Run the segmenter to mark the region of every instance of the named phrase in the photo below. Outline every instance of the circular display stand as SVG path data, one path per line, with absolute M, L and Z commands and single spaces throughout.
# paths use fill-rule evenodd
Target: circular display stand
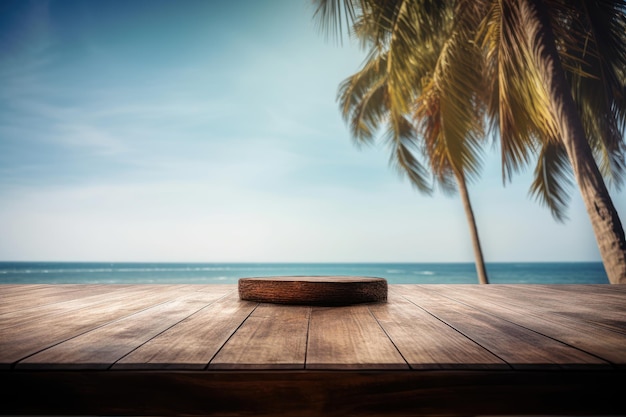
M 365 277 L 317 276 L 292 276 L 290 277 L 275 277 L 241 278 L 238 283 L 239 297 L 243 300 L 267 303 L 304 305 L 317 305 L 336 306 L 362 303 L 387 302 L 387 281 L 382 278 Z

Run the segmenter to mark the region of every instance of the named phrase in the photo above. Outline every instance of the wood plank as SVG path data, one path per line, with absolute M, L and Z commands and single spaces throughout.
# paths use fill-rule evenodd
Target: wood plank
M 33 293 L 38 290 L 45 289 L 50 287 L 54 287 L 54 285 L 46 284 L 0 284 L 0 293 L 5 297 L 9 297 L 15 295 L 19 295 L 27 293 Z M 57 289 L 62 291 L 62 288 Z
M 626 334 L 626 305 L 620 291 L 599 290 L 602 288 L 615 288 L 615 286 L 585 285 L 587 286 L 561 285 L 532 285 L 516 286 L 490 285 L 488 289 L 480 290 L 491 298 L 501 300 L 509 305 L 532 308 L 538 315 L 563 316 L 575 320 L 587 322 L 595 326 L 600 326 L 615 331 Z M 476 291 L 475 287 L 467 291 Z
M 121 286 L 115 285 L 95 285 L 93 286 L 61 284 L 62 285 L 43 285 L 34 288 L 30 286 L 23 286 L 22 291 L 9 291 L 2 285 L 0 285 L 0 297 L 3 301 L 0 305 L 0 315 L 14 312 L 25 309 L 37 308 L 44 305 L 67 301 L 83 297 L 86 292 L 93 292 L 96 287 L 100 294 L 115 292 L 122 288 L 129 288 L 128 285 Z
M 468 289 L 428 287 L 428 291 L 433 291 L 487 313 L 501 318 L 557 340 L 563 343 L 602 358 L 607 361 L 619 365 L 626 365 L 626 335 L 603 328 L 588 322 L 552 313 L 552 309 L 537 307 L 536 297 L 530 298 L 527 294 L 523 294 L 525 303 L 519 299 L 515 302 L 511 302 L 512 297 L 490 292 L 487 297 L 484 290 L 478 288 Z
M 498 317 L 486 313 L 419 286 L 409 286 L 401 285 L 396 288 L 404 297 L 439 319 L 443 321 L 505 361 L 515 369 L 570 369 L 611 367 L 607 362 L 560 342 Z
M 511 369 L 505 362 L 462 334 L 394 292 L 393 286 L 389 293 L 389 303 L 369 306 L 371 311 L 412 369 Z
M 229 294 L 172 327 L 139 347 L 115 363 L 112 369 L 116 370 L 127 369 L 192 369 L 199 370 L 204 369 L 215 355 L 255 308 L 258 304 L 245 301 L 240 301 L 235 286 L 229 286 Z M 202 292 L 209 292 L 206 288 Z
M 409 369 L 408 365 L 371 313 L 367 305 L 344 307 L 314 307 L 311 312 L 307 350 L 306 369 Z
M 77 308 L 89 289 L 67 309 L 40 318 L 41 306 L 22 310 L 13 319 L 26 324 L 0 329 L 0 358 L 7 356 L 4 345 L 16 350 L 20 342 L 44 347 L 58 336 L 76 337 L 42 352 L 68 347 L 86 357 L 123 357 L 111 370 L 47 370 L 19 368 L 0 370 L 0 384 L 3 388 L 0 415 L 209 415 L 310 416 L 331 415 L 396 416 L 419 415 L 626 415 L 622 392 L 626 382 L 626 368 L 616 367 L 595 356 L 568 345 L 567 337 L 592 338 L 616 351 L 624 335 L 607 327 L 608 312 L 622 315 L 625 290 L 614 286 L 511 286 L 515 293 L 504 286 L 441 285 L 431 286 L 390 286 L 389 304 L 311 309 L 305 369 L 274 369 L 278 350 L 289 356 L 299 349 L 300 342 L 284 340 L 274 347 L 270 341 L 292 324 L 300 338 L 306 318 L 290 307 L 243 305 L 237 300 L 236 287 L 207 286 L 153 286 L 148 292 L 135 291 L 133 296 L 115 298 L 101 292 L 99 301 L 90 298 Z M 480 352 L 491 352 L 516 369 L 493 369 L 488 358 L 475 369 L 455 368 Z M 250 370 L 205 368 L 207 363 L 248 363 L 257 351 L 261 359 Z M 52 294 L 44 285 L 21 290 L 12 286 L 11 296 L 21 297 L 33 289 L 32 301 L 37 303 L 37 295 Z M 211 304 L 205 301 L 215 291 L 231 294 Z M 136 308 L 143 303 L 160 314 L 157 319 Z M 93 343 L 85 343 L 87 332 L 97 336 Z M 53 356 L 44 361 L 67 366 Z M 410 371 L 404 359 L 413 364 L 418 371 Z M 606 299 L 608 307 L 596 311 Z M 56 351 L 60 357 L 72 352 Z M 326 370 L 311 369 L 317 364 Z M 29 299 L 24 296 L 18 306 Z
M 304 369 L 306 353 L 308 328 L 311 307 L 260 304 L 223 347 L 209 365 L 209 369 Z
M 42 316 L 29 317 L 24 322 L 19 315 L 15 320 L 18 324 L 0 330 L 0 369 L 9 367 L 18 361 L 28 356 L 69 339 L 140 311 L 191 293 L 188 288 L 172 286 L 161 286 L 145 287 L 141 286 L 135 291 L 129 291 L 126 296 L 109 300 L 106 297 L 97 304 L 91 302 L 81 308 L 75 308 L 75 303 L 66 311 L 60 310 L 55 313 Z M 229 291 L 235 291 L 235 287 L 231 286 Z
M 507 298 L 509 302 L 521 306 L 528 304 L 528 300 L 532 300 L 533 309 L 539 309 L 551 315 L 562 315 L 577 320 L 584 321 L 626 334 L 626 306 L 623 295 L 619 292 L 614 291 L 610 292 L 596 285 L 585 286 L 583 292 L 580 287 L 567 285 L 555 286 L 522 286 L 514 288 L 503 288 L 495 285 L 492 292 Z
M 533 297 L 533 304 L 554 306 L 558 306 L 564 308 L 589 310 L 593 314 L 607 312 L 620 314 L 626 310 L 623 301 L 624 295 L 619 291 L 607 291 L 607 288 L 615 288 L 620 286 L 606 286 L 602 287 L 597 285 L 580 286 L 562 285 L 490 285 L 488 291 L 505 295 L 510 297 L 527 299 L 529 297 Z
M 613 296 L 622 297 L 626 292 L 626 284 L 552 284 L 544 284 L 540 285 L 526 285 L 530 288 L 535 286 L 540 287 L 545 286 L 553 289 L 577 292 L 588 292 L 597 293 L 606 296 Z
M 245 372 L 229 371 L 202 372 L 194 371 L 110 371 L 0 372 L 0 384 L 3 388 L 3 400 L 0 404 L 0 414 L 57 415 L 252 416 L 262 417 L 383 416 L 558 415 L 626 416 L 626 403 L 623 399 L 623 388 L 626 384 L 626 373 L 613 371 L 570 371 L 566 372 L 512 371 L 414 371 L 410 372 L 290 371 L 253 371 Z
M 141 311 L 87 332 L 49 348 L 22 360 L 16 365 L 16 369 L 107 369 L 117 361 L 152 338 L 193 314 L 223 296 L 222 295 L 203 292 L 197 292 Z
M 44 284 L 0 284 L 0 293 L 3 297 L 3 299 L 7 299 L 13 296 L 19 296 L 28 293 L 36 294 L 39 291 L 47 292 L 52 290 L 62 292 L 78 288 L 77 284 L 60 284 L 56 285 Z
M 18 292 L 31 291 L 36 288 L 42 288 L 50 285 L 45 284 L 14 284 L 2 283 L 0 286 L 0 292 L 11 294 L 11 293 Z
M 140 298 L 146 296 L 151 297 L 159 293 L 165 294 L 169 292 L 171 294 L 174 290 L 179 295 L 185 292 L 193 292 L 188 286 L 164 286 L 138 285 L 111 292 L 98 286 L 88 286 L 85 293 L 81 294 L 79 298 L 73 298 L 67 301 L 41 306 L 33 306 L 30 308 L 24 308 L 4 314 L 0 316 L 0 330 L 8 327 L 17 326 L 23 326 L 36 321 L 46 320 L 58 314 L 66 315 L 74 311 L 77 314 L 89 308 L 97 309 L 108 305 L 114 303 L 128 299 Z

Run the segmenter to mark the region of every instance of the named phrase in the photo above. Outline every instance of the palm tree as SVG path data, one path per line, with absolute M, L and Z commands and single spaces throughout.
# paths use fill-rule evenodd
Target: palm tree
M 417 189 L 425 193 L 432 192 L 422 160 L 425 159 L 437 185 L 446 192 L 454 192 L 457 187 L 462 199 L 470 230 L 478 279 L 481 284 L 488 284 L 488 279 L 476 224 L 467 187 L 467 178 L 478 176 L 480 141 L 484 138 L 482 101 L 476 100 L 471 89 L 453 89 L 456 84 L 441 84 L 440 79 L 459 78 L 460 82 L 481 83 L 481 73 L 478 67 L 468 73 L 462 61 L 477 53 L 476 48 L 468 48 L 459 42 L 459 37 L 450 37 L 436 47 L 424 50 L 411 50 L 398 61 L 397 42 L 392 38 L 384 48 L 374 41 L 368 58 L 361 70 L 344 81 L 340 87 L 339 99 L 343 115 L 350 122 L 352 135 L 358 143 L 371 142 L 381 124 L 388 125 L 387 138 L 392 150 L 391 162 L 395 164 L 406 174 Z M 367 29 L 376 27 L 364 19 L 358 23 L 360 35 L 365 41 L 376 32 L 370 33 Z M 403 66 L 409 56 L 420 65 Z M 422 149 L 422 159 L 414 152 L 417 147 Z M 440 23 L 449 25 L 450 21 L 442 18 Z M 428 55 L 438 59 L 425 59 Z
M 511 0 L 504 2 L 488 2 L 488 8 L 479 12 L 484 15 L 477 38 L 486 50 L 488 75 L 498 82 L 492 88 L 493 96 L 489 112 L 499 123 L 505 169 L 516 170 L 525 163 L 529 151 L 534 149 L 532 141 L 539 141 L 542 145 L 539 163 L 545 165 L 535 173 L 549 172 L 551 167 L 563 174 L 563 161 L 567 157 L 590 218 L 609 280 L 613 283 L 626 283 L 626 243 L 622 226 L 603 179 L 603 174 L 619 186 L 624 170 L 624 149 L 623 136 L 626 119 L 626 81 L 624 70 L 626 63 L 626 4 L 622 1 L 589 2 L 585 1 L 566 2 L 533 0 Z M 556 213 L 564 199 L 557 175 L 554 179 L 551 194 L 544 194 L 545 200 Z M 594 150 L 601 162 L 602 172 L 594 159 Z M 536 177 L 533 190 L 539 191 Z
M 603 176 L 619 188 L 624 172 L 624 133 L 626 126 L 626 1 L 513 0 L 455 1 L 413 0 L 319 0 L 318 16 L 323 20 L 340 24 L 344 9 L 346 19 L 359 29 L 364 16 L 369 16 L 370 35 L 382 48 L 392 39 L 400 44 L 399 52 L 426 49 L 455 35 L 462 45 L 478 45 L 482 60 L 466 62 L 466 70 L 484 62 L 482 78 L 487 86 L 487 116 L 500 136 L 504 179 L 528 165 L 534 157 L 538 158 L 531 192 L 550 208 L 557 219 L 562 218 L 567 201 L 566 183 L 572 174 L 577 183 L 590 218 L 609 280 L 613 283 L 626 283 L 626 242 L 622 225 L 604 182 Z M 452 30 L 439 24 L 441 15 L 452 16 Z M 473 86 L 466 83 L 456 88 L 473 90 L 477 100 L 485 97 Z M 454 85 L 459 80 L 445 78 L 439 85 Z M 411 67 L 410 58 L 404 67 Z

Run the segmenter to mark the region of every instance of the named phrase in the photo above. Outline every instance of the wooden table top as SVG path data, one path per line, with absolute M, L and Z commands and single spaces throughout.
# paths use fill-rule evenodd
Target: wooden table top
M 323 403 L 327 414 L 331 403 L 339 411 L 351 401 L 331 398 L 328 390 L 354 390 L 372 400 L 372 385 L 388 393 L 366 409 L 350 407 L 350 413 L 369 415 L 402 415 L 427 383 L 433 398 L 450 394 L 451 386 L 490 386 L 489 390 L 509 388 L 530 395 L 541 386 L 558 398 L 558 393 L 589 392 L 589 401 L 557 410 L 626 414 L 626 407 L 612 398 L 612 386 L 626 383 L 626 285 L 389 285 L 388 303 L 333 307 L 289 306 L 240 301 L 236 285 L 0 285 L 0 382 L 13 386 L 13 399 L 0 405 L 0 414 L 46 412 L 129 412 L 127 402 L 110 409 L 98 402 L 93 390 L 107 391 L 140 377 L 184 387 L 202 385 L 235 403 L 232 409 L 200 409 L 203 414 L 240 414 L 242 389 L 264 386 L 254 397 L 257 405 L 272 398 L 271 388 L 300 390 L 314 396 L 299 399 L 301 415 L 316 415 L 313 404 Z M 22 404 L 25 389 L 43 387 L 59 386 L 58 400 L 48 399 L 37 406 Z M 470 399 L 465 409 L 474 412 L 507 412 L 506 405 L 498 409 Z M 452 405 L 432 406 L 418 408 L 419 413 L 458 413 Z M 70 408 L 60 400 L 66 395 L 84 395 L 83 408 Z M 292 415 L 294 408 L 259 408 L 257 414 Z M 145 410 L 166 414 L 174 412 L 153 398 L 159 405 Z M 514 411 L 532 411 L 540 408 L 524 408 L 535 400 L 524 399 Z M 300 398 L 294 393 L 283 404 L 290 404 Z

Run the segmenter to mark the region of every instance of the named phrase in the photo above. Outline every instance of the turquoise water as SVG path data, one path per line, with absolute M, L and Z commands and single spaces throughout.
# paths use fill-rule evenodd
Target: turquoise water
M 179 284 L 183 283 L 210 284 L 236 283 L 239 278 L 248 277 L 298 275 L 347 275 L 381 277 L 393 284 L 411 283 L 420 284 L 473 284 L 478 282 L 473 263 L 95 263 L 35 262 L 0 262 L 0 284 L 62 283 L 109 284 L 134 284 L 147 283 Z M 491 283 L 586 284 L 602 284 L 609 283 L 601 262 L 582 263 L 488 263 L 487 268 Z

